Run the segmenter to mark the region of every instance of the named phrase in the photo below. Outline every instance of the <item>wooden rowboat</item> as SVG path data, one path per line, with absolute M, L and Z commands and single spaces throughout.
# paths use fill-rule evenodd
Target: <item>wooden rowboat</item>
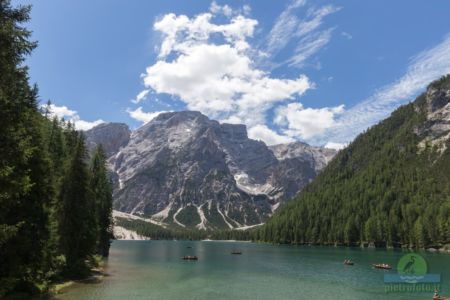
M 183 256 L 182 259 L 185 260 L 198 260 L 198 257 L 196 256 L 192 256 L 188 255 L 190 256 Z
M 380 269 L 389 270 L 393 268 L 390 265 L 386 264 L 373 264 L 373 268 Z

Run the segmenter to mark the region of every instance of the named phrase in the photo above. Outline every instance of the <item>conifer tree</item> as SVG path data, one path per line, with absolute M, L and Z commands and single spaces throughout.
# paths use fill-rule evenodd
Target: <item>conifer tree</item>
M 37 88 L 29 85 L 28 70 L 22 63 L 35 47 L 36 43 L 29 41 L 31 33 L 20 25 L 29 19 L 30 6 L 21 6 L 17 8 L 12 8 L 9 0 L 0 0 L 0 208 L 0 297 L 14 289 L 29 290 L 33 288 L 32 283 L 42 279 L 42 271 L 46 268 L 44 258 L 45 244 L 48 237 L 48 211 L 51 204 L 53 193 L 51 183 L 49 179 L 50 167 L 48 154 L 44 146 L 43 133 L 43 125 L 44 119 L 40 114 L 37 108 Z
M 91 162 L 91 181 L 90 186 L 95 200 L 97 227 L 98 232 L 97 235 L 98 242 L 97 243 L 97 253 L 105 257 L 109 255 L 110 240 L 113 238 L 112 227 L 112 190 L 109 178 L 108 177 L 106 163 L 106 156 L 101 144 L 94 151 Z
M 83 135 L 79 132 L 76 145 L 72 155 L 71 160 L 63 180 L 60 194 L 59 213 L 59 226 L 60 250 L 66 259 L 66 274 L 70 276 L 82 276 L 88 271 L 85 262 L 94 251 L 97 234 L 95 216 L 95 208 L 92 193 L 89 187 L 90 178 L 87 163 L 87 155 L 85 147 Z

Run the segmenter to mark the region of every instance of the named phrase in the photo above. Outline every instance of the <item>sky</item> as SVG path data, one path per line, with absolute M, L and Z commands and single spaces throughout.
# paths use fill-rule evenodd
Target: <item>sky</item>
M 315 145 L 339 149 L 352 141 L 357 135 L 386 117 L 399 106 L 413 100 L 432 81 L 450 72 L 450 1 L 386 0 L 367 1 L 353 0 L 230 1 L 178 0 L 171 1 L 67 0 L 49 0 L 35 1 L 15 0 L 12 4 L 33 4 L 31 19 L 27 25 L 40 45 L 27 60 L 32 84 L 37 82 L 41 104 L 51 99 L 53 114 L 73 121 L 78 129 L 85 130 L 103 122 L 125 122 L 134 130 L 160 113 L 169 111 L 196 110 L 219 122 L 245 124 L 250 138 L 262 140 L 268 144 L 302 141 Z

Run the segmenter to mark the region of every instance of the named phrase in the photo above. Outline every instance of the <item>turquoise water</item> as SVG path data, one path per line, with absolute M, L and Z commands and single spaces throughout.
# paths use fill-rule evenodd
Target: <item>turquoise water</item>
M 72 300 L 161 299 L 338 299 L 431 299 L 432 293 L 414 294 L 395 293 L 385 294 L 382 274 L 389 271 L 371 269 L 371 263 L 386 262 L 395 267 L 400 257 L 406 253 L 402 251 L 348 248 L 297 246 L 279 246 L 241 242 L 140 241 L 115 241 L 112 245 L 110 257 L 107 264 L 107 277 L 99 284 L 78 284 L 66 290 L 58 299 Z M 428 264 L 429 273 L 440 273 L 442 277 L 443 294 L 450 296 L 450 254 L 419 253 L 424 256 Z M 184 261 L 180 259 L 183 255 L 195 255 L 199 257 L 199 261 Z M 355 266 L 345 266 L 341 263 L 346 257 L 355 260 Z M 231 250 L 241 250 L 243 255 L 230 255 Z

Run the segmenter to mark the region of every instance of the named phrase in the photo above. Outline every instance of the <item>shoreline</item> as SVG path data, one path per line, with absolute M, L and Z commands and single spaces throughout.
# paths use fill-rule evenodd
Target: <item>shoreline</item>
M 192 240 L 170 239 L 154 239 L 148 238 L 140 240 L 136 239 L 115 239 L 115 241 L 134 241 L 138 242 L 147 241 L 172 241 L 201 242 L 225 242 L 229 243 L 236 242 L 248 243 L 263 244 L 275 245 L 294 246 L 305 246 L 328 247 L 335 247 L 350 248 L 373 249 L 396 250 L 423 251 L 432 253 L 450 254 L 450 250 L 444 247 L 440 248 L 435 248 L 431 247 L 427 248 L 420 248 L 398 247 L 365 247 L 357 245 L 344 245 L 322 244 L 317 244 L 303 243 L 299 244 L 285 243 L 274 243 L 257 241 L 247 240 L 220 240 L 206 239 Z
M 58 295 L 65 293 L 65 291 L 77 284 L 97 284 L 101 283 L 106 276 L 108 276 L 105 266 L 105 258 L 101 258 L 97 263 L 98 265 L 90 269 L 90 273 L 84 278 L 78 279 L 64 279 L 58 282 L 50 283 L 48 290 L 44 295 L 44 297 L 48 297 L 52 299 Z

